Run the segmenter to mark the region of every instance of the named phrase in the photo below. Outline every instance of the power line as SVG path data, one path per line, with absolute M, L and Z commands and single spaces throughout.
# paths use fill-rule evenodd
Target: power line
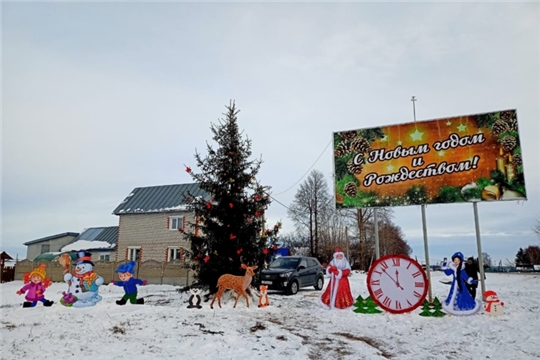
M 291 189 L 303 179 L 309 172 L 318 161 L 324 153 L 328 147 L 332 142 L 333 141 L 330 141 L 322 152 L 312 165 L 300 179 L 287 189 L 284 191 L 273 195 L 280 195 L 290 190 Z

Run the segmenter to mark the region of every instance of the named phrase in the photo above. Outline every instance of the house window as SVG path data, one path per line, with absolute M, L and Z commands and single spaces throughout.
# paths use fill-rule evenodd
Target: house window
M 131 261 L 131 260 L 136 261 L 140 261 L 141 248 L 139 247 L 128 247 L 128 250 L 127 259 Z
M 50 252 L 50 244 L 42 244 L 41 247 L 41 254 L 45 253 Z
M 185 261 L 185 252 L 184 248 L 180 247 L 170 247 L 169 246 L 168 251 L 167 261 L 172 261 L 176 260 Z
M 169 230 L 174 230 L 183 229 L 184 225 L 184 217 L 182 216 L 176 216 L 172 217 L 169 217 Z
M 100 254 L 99 256 L 99 260 L 108 261 L 110 261 L 110 254 L 106 253 L 108 254 Z

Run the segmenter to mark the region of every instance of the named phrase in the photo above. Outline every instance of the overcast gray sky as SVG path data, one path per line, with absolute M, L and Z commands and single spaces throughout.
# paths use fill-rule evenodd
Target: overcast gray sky
M 265 160 L 259 178 L 278 195 L 299 180 L 326 147 L 335 131 L 412 122 L 411 95 L 417 96 L 417 118 L 421 120 L 517 108 L 529 201 L 524 202 L 484 203 L 478 204 L 484 251 L 496 259 L 514 258 L 518 248 L 540 243 L 531 228 L 540 217 L 539 43 L 539 3 L 191 3 L 2 3 L 2 249 L 13 255 L 26 256 L 25 241 L 68 231 L 79 232 L 88 227 L 118 225 L 118 218 L 111 211 L 136 187 L 192 182 L 183 165 L 195 167 L 194 150 L 204 151 L 206 140 L 211 140 L 210 124 L 220 118 L 231 98 L 240 109 L 239 125 L 253 142 L 253 154 Z M 427 206 L 427 222 L 432 262 L 459 250 L 468 255 L 477 254 L 472 204 Z M 395 208 L 394 222 L 401 227 L 416 256 L 424 260 L 420 207 Z M 284 207 L 274 202 L 268 212 L 270 222 L 283 219 L 285 231 L 294 229 Z M 332 178 L 332 150 L 329 146 L 314 167 Z M 289 206 L 298 186 L 275 197 Z

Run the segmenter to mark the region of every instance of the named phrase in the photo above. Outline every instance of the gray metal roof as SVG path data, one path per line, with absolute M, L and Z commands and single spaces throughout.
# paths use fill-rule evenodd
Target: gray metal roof
M 113 212 L 116 215 L 131 214 L 152 213 L 187 210 L 187 199 L 191 196 L 195 197 L 200 196 L 206 199 L 210 199 L 210 195 L 205 191 L 200 189 L 197 182 L 196 183 L 180 184 L 135 188 Z
M 49 236 L 47 237 L 41 238 L 34 240 L 26 242 L 22 245 L 30 245 L 45 241 L 51 240 L 67 236 L 73 236 L 75 237 L 79 235 L 79 233 L 70 232 L 67 232 L 63 233 Z
M 82 232 L 74 241 L 75 242 L 79 240 L 96 241 L 102 241 L 107 242 L 110 244 L 117 244 L 118 238 L 118 226 L 113 226 L 109 227 L 97 227 L 89 228 Z

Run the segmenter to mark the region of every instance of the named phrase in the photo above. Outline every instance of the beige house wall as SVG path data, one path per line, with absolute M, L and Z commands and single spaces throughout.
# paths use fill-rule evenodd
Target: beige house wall
M 59 252 L 62 247 L 71 243 L 77 236 L 64 236 L 61 237 L 36 243 L 35 244 L 27 245 L 27 253 L 26 258 L 31 261 L 35 259 L 38 256 L 42 254 L 41 247 L 42 249 L 42 245 L 49 244 L 49 251 L 45 252 Z
M 160 262 L 167 261 L 167 252 L 169 247 L 182 247 L 190 251 L 190 244 L 186 235 L 176 230 L 169 230 L 168 225 L 168 217 L 181 216 L 186 217 L 185 222 L 185 227 L 189 226 L 188 223 L 195 223 L 195 215 L 191 212 L 169 212 L 167 213 L 135 214 L 127 214 L 119 216 L 119 225 L 118 242 L 116 256 L 116 261 L 122 261 L 127 259 L 127 251 L 129 247 L 140 247 L 142 252 L 141 257 L 141 261 L 154 260 Z

